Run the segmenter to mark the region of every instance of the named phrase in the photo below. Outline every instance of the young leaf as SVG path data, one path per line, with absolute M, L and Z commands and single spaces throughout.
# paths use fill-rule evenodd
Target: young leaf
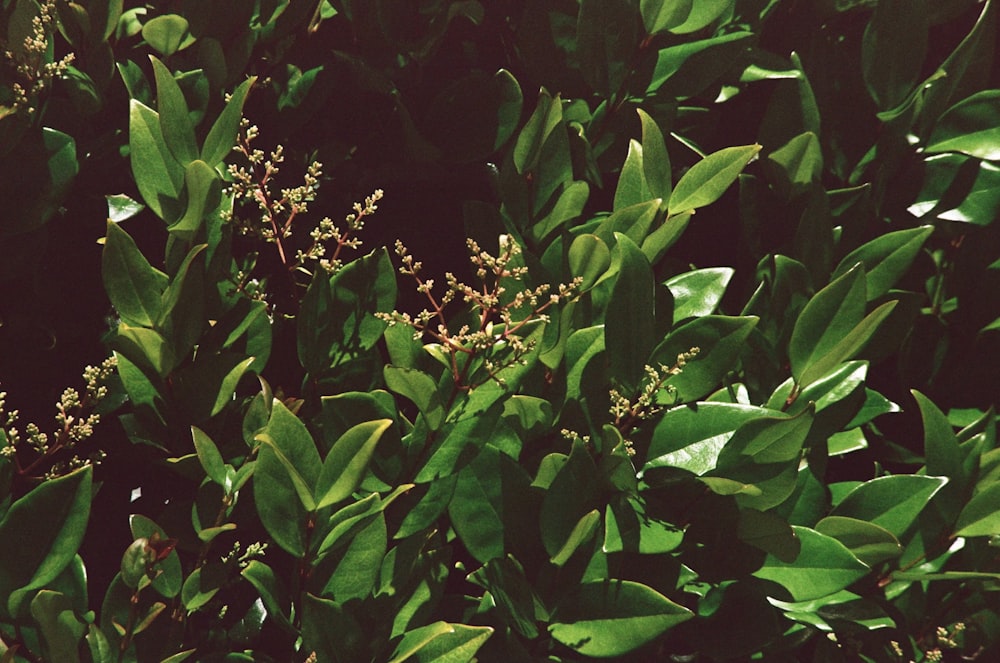
M 654 198 L 669 200 L 672 190 L 672 177 L 671 164 L 662 133 L 654 119 L 641 109 L 637 109 L 641 124 L 642 134 L 642 167 L 645 184 Z
M 549 630 L 554 639 L 584 656 L 599 657 L 614 657 L 621 656 L 653 640 L 671 628 L 693 617 L 691 611 L 673 602 L 648 586 L 629 580 L 586 581 L 578 586 L 556 607 Z
M 668 209 L 671 216 L 706 206 L 718 200 L 734 181 L 746 165 L 753 160 L 761 149 L 760 145 L 756 145 L 728 147 L 709 155 L 697 163 L 681 177 L 674 189 L 668 202 Z
M 617 211 L 623 208 L 646 202 L 654 197 L 646 181 L 644 170 L 643 147 L 637 140 L 631 138 L 625 162 L 621 169 L 614 197 L 613 210 Z

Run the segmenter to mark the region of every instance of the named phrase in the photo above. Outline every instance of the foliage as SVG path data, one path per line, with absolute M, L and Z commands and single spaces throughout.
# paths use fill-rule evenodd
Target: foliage
M 880 661 L 992 660 L 1000 651 L 997 381 L 1000 173 L 995 1 L 569 0 L 371 2 L 299 0 L 176 2 L 3 0 L 0 155 L 4 162 L 1 279 L 100 280 L 87 309 L 113 309 L 112 327 L 84 326 L 112 357 L 84 371 L 85 391 L 63 391 L 52 434 L 0 401 L 0 662 L 352 661 Z M 93 255 L 89 270 L 61 269 L 41 247 L 80 232 L 73 217 L 101 221 L 71 253 Z M 27 328 L 62 329 L 39 310 Z M 39 366 L 43 352 L 4 344 Z M 450 253 L 464 236 L 468 262 Z

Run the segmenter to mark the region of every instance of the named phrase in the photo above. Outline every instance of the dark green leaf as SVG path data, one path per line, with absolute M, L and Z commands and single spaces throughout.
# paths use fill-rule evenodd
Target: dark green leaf
M 918 82 L 928 47 L 927 10 L 923 0 L 880 0 L 864 34 L 862 49 L 862 70 L 868 90 L 880 110 L 891 109 L 904 100 Z
M 724 403 L 696 403 L 672 408 L 665 413 L 655 427 L 644 471 L 657 467 L 679 467 L 700 475 L 714 468 L 721 450 L 740 426 L 749 421 L 766 416 L 771 412 L 764 408 L 748 405 Z
M 846 546 L 858 559 L 871 567 L 888 560 L 899 557 L 904 551 L 898 540 L 892 533 L 882 527 L 866 521 L 838 516 L 829 516 L 816 523 L 815 529 L 822 534 L 836 539 Z
M 612 252 L 612 267 L 618 266 L 618 277 L 613 287 L 605 316 L 605 346 L 609 351 L 609 375 L 628 392 L 635 391 L 644 373 L 643 368 L 647 363 L 655 341 L 654 330 L 654 282 L 651 268 L 639 248 L 625 235 L 616 232 L 615 237 L 617 242 Z
M 47 655 L 47 660 L 74 663 L 79 661 L 79 645 L 87 626 L 76 615 L 70 598 L 56 591 L 42 590 L 32 599 L 30 608 L 31 613 L 41 630 Z
M 216 445 L 208 435 L 196 427 L 192 426 L 191 430 L 194 447 L 200 463 L 207 476 L 218 485 L 225 487 L 227 476 L 226 465 Z
M 142 36 L 149 46 L 165 57 L 169 56 L 193 43 L 194 39 L 190 34 L 188 21 L 182 16 L 175 14 L 165 14 L 151 19 L 142 26 Z
M 654 34 L 675 28 L 684 23 L 692 12 L 693 0 L 641 0 L 640 7 L 644 26 L 648 34 Z
M 387 387 L 392 391 L 412 401 L 425 418 L 431 430 L 437 430 L 444 422 L 445 411 L 437 390 L 437 384 L 429 375 L 417 370 L 388 365 L 383 368 L 383 374 Z
M 581 290 L 586 290 L 592 287 L 607 270 L 611 264 L 611 254 L 605 242 L 595 235 L 591 234 L 582 234 L 574 239 L 569 249 L 568 258 L 570 274 L 575 277 L 581 277 L 583 281 L 580 286 Z
M 1000 483 L 993 483 L 977 492 L 961 511 L 955 524 L 955 536 L 994 536 L 1000 533 L 1000 512 L 997 508 L 998 499 L 1000 499 Z
M 168 231 L 182 241 L 191 241 L 200 228 L 206 216 L 218 206 L 221 200 L 222 184 L 215 171 L 203 161 L 195 159 L 187 164 L 184 171 L 185 191 L 187 198 L 187 206 L 182 217 L 168 226 Z
M 59 575 L 74 558 L 82 542 L 90 512 L 92 493 L 92 468 L 88 466 L 58 478 L 44 482 L 13 503 L 0 521 L 0 596 L 5 597 L 0 608 L 0 614 L 10 617 L 18 614 L 22 608 L 21 604 L 31 591 L 44 586 Z

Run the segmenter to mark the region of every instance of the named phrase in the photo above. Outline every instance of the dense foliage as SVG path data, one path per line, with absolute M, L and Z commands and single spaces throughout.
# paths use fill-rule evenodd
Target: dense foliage
M 2 0 L 0 88 L 0 381 L 0 662 L 359 661 L 854 661 L 996 660 L 1000 653 L 1000 459 L 995 412 L 1000 344 L 1000 81 L 993 70 L 998 14 L 994 0 L 154 0 Z

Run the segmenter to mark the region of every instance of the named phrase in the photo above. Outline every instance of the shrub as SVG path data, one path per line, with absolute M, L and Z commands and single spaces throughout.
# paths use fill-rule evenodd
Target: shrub
M 630 661 L 918 661 L 992 659 L 1000 641 L 995 586 L 1000 576 L 995 363 L 1000 315 L 997 304 L 998 119 L 993 59 L 997 16 L 992 0 L 827 2 L 644 0 L 151 2 L 7 0 L 0 99 L 5 215 L 0 221 L 7 290 L 30 284 L 36 297 L 4 302 L 5 368 L 12 389 L 0 399 L 0 661 L 22 661 Z M 94 353 L 81 389 L 59 395 L 54 429 L 39 425 L 45 404 Z

